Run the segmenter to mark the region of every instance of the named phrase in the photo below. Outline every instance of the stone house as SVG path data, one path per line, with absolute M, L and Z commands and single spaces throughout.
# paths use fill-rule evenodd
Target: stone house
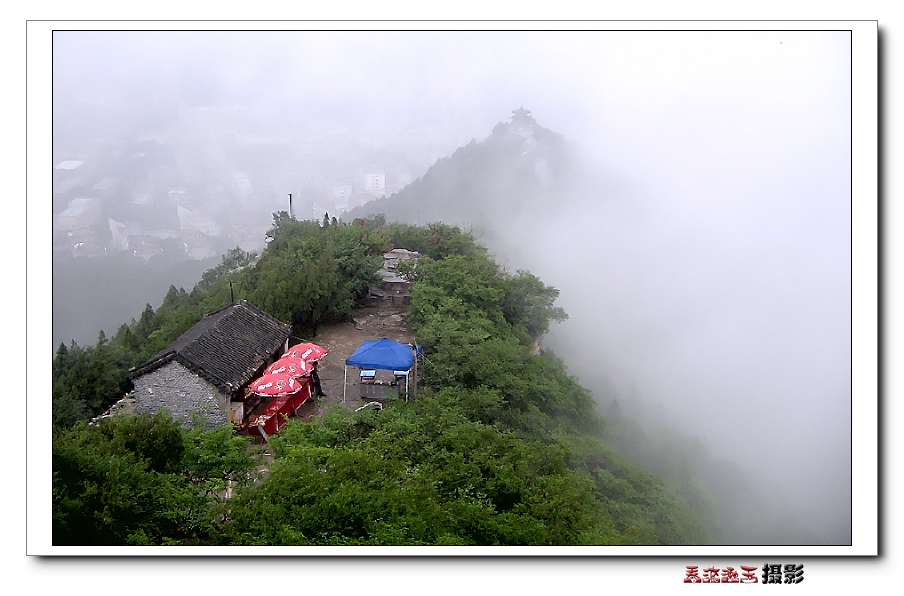
M 291 326 L 283 323 L 245 301 L 241 300 L 205 317 L 150 360 L 130 371 L 134 388 L 131 395 L 136 412 L 153 414 L 165 406 L 173 417 L 188 426 L 196 412 L 202 415 L 210 426 L 242 422 L 247 384 L 288 349 Z
M 403 262 L 412 261 L 416 264 L 417 260 L 421 255 L 417 252 L 401 248 L 396 248 L 384 254 L 384 266 L 376 272 L 381 282 L 379 287 L 373 286 L 369 288 L 369 297 L 373 305 L 387 302 L 394 306 L 402 306 L 410 303 L 409 289 L 411 284 L 409 280 L 400 276 L 398 269 L 399 263 Z

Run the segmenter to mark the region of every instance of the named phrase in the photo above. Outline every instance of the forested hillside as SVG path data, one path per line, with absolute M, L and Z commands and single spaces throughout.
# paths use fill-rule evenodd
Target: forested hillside
M 545 215 L 553 212 L 574 211 L 577 216 L 594 198 L 581 194 L 580 189 L 594 188 L 599 193 L 602 184 L 593 169 L 587 167 L 579 149 L 561 135 L 544 127 L 528 116 L 513 117 L 511 122 L 500 122 L 488 137 L 481 141 L 473 140 L 447 157 L 439 159 L 424 175 L 393 195 L 369 202 L 351 211 L 349 217 L 365 217 L 383 214 L 390 221 L 418 224 L 437 221 L 468 228 L 475 227 L 495 239 L 499 228 L 514 218 L 529 217 L 540 225 Z
M 61 345 L 54 362 L 53 530 L 55 544 L 380 545 L 524 545 L 701 544 L 713 541 L 709 502 L 687 484 L 680 488 L 627 462 L 602 438 L 607 422 L 596 412 L 594 400 L 554 355 L 539 351 L 535 340 L 566 314 L 554 304 L 559 292 L 526 271 L 504 271 L 472 237 L 454 226 L 388 224 L 379 216 L 346 223 L 298 221 L 277 213 L 269 245 L 260 257 L 233 250 L 189 292 L 174 287 L 157 310 L 148 305 L 139 320 L 123 325 L 113 338 L 100 337 L 94 346 Z M 182 429 L 167 417 L 111 417 L 94 426 L 85 423 L 128 390 L 127 369 L 154 354 L 207 313 L 241 297 L 293 325 L 298 335 L 315 336 L 317 326 L 350 316 L 377 268 L 383 251 L 395 245 L 425 254 L 414 271 L 410 319 L 425 354 L 417 400 L 394 402 L 383 410 L 352 411 L 340 405 L 309 422 L 290 420 L 274 440 L 274 459 L 266 476 L 254 479 L 260 451 L 227 428 L 210 431 Z

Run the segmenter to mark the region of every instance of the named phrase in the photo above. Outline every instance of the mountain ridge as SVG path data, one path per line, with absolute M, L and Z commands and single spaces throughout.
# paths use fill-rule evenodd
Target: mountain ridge
M 448 156 L 438 159 L 422 176 L 392 195 L 371 201 L 348 212 L 347 217 L 353 219 L 382 214 L 390 221 L 415 224 L 437 222 L 466 227 L 476 226 L 486 231 L 505 218 L 538 215 L 552 209 L 558 209 L 574 197 L 575 184 L 590 180 L 590 175 L 575 145 L 562 135 L 539 124 L 527 110 L 519 107 L 508 122 L 499 122 L 485 140 L 473 139 Z

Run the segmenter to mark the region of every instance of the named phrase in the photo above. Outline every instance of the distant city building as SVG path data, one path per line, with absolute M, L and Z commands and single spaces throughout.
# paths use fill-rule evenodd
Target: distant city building
M 233 196 L 237 199 L 240 204 L 244 206 L 250 206 L 254 204 L 255 194 L 254 186 L 250 177 L 247 173 L 240 172 L 233 175 L 230 181 L 229 190 Z
M 228 242 L 249 249 L 261 249 L 274 212 L 286 210 L 286 192 L 295 192 L 294 217 L 320 221 L 325 213 L 340 219 L 345 213 L 372 200 L 395 193 L 421 175 L 433 159 L 424 156 L 447 153 L 462 135 L 462 121 L 477 116 L 458 111 L 439 124 L 408 115 L 397 124 L 359 127 L 309 121 L 302 132 L 280 125 L 274 129 L 260 124 L 269 121 L 269 114 L 234 106 L 181 108 L 178 126 L 147 133 L 122 143 L 113 153 L 87 142 L 83 147 L 60 149 L 53 161 L 53 249 L 55 258 L 96 255 L 127 250 L 145 260 L 166 251 L 183 252 L 191 259 L 208 258 Z M 372 152 L 383 147 L 406 150 L 389 152 L 375 161 Z M 244 159 L 249 154 L 269 156 L 252 167 Z M 521 107 L 512 114 L 529 119 L 531 114 Z
M 146 261 L 153 257 L 160 255 L 164 252 L 162 240 L 146 234 L 128 235 L 128 249 L 133 255 Z
M 69 202 L 65 210 L 54 216 L 54 228 L 59 230 L 72 231 L 81 229 L 91 227 L 101 222 L 102 218 L 100 200 L 92 198 L 77 198 Z
M 149 205 L 153 202 L 154 184 L 148 180 L 143 180 L 135 183 L 131 193 L 131 200 L 134 205 Z
M 184 204 L 188 201 L 189 197 L 188 191 L 184 188 L 175 187 L 177 188 L 168 188 L 167 193 L 168 201 L 173 204 L 180 205 Z
M 385 194 L 386 183 L 385 180 L 385 175 L 382 171 L 377 173 L 371 173 L 365 174 L 363 182 L 364 188 L 366 192 L 379 196 Z
M 109 250 L 117 252 L 128 250 L 129 246 L 129 228 L 125 223 L 109 218 L 108 220 L 108 224 L 111 234 L 111 239 L 109 243 Z
M 101 200 L 94 198 L 78 198 L 70 201 L 64 210 L 54 216 L 53 221 L 53 250 L 55 256 L 89 257 L 106 255 L 105 236 L 104 228 L 106 223 L 101 210 Z
M 53 190 L 54 194 L 64 198 L 71 193 L 80 191 L 80 189 L 86 189 L 89 182 L 88 176 L 76 175 L 69 176 L 66 176 L 58 182 L 56 176 L 54 179 L 54 186 Z
M 351 196 L 353 190 L 351 185 L 335 185 L 331 187 L 330 194 L 331 198 L 335 200 L 333 201 L 340 202 L 346 200 Z
M 183 246 L 186 254 L 193 260 L 201 260 L 213 257 L 217 254 L 212 241 L 211 237 L 194 230 L 186 230 L 182 232 Z
M 181 231 L 196 231 L 207 236 L 215 237 L 220 235 L 220 229 L 218 225 L 212 217 L 206 214 L 190 210 L 178 204 L 177 211 Z
M 59 163 L 55 166 L 55 169 L 60 170 L 73 170 L 78 168 L 84 164 L 84 161 L 74 160 L 66 160 Z

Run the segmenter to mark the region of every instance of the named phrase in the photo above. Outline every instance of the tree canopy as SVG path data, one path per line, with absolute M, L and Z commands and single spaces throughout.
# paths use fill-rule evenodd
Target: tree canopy
M 558 358 L 539 349 L 537 339 L 566 314 L 554 304 L 559 292 L 525 270 L 511 274 L 498 266 L 472 235 L 452 226 L 389 224 L 377 217 L 352 221 L 301 221 L 276 213 L 269 244 L 261 256 L 232 251 L 189 292 L 171 286 L 157 310 L 150 306 L 109 340 L 101 334 L 95 347 L 61 346 L 54 359 L 53 527 L 55 544 L 372 545 L 546 545 L 699 544 L 711 540 L 705 500 L 689 501 L 668 482 L 627 462 L 603 439 L 606 426 L 589 391 L 577 382 Z M 394 400 L 383 410 L 352 411 L 337 403 L 322 416 L 303 422 L 291 419 L 272 440 L 272 462 L 262 478 L 254 472 L 261 452 L 227 426 L 212 430 L 184 429 L 163 412 L 153 416 L 112 416 L 90 425 L 84 423 L 128 390 L 128 368 L 159 351 L 202 316 L 229 303 L 232 291 L 299 329 L 315 333 L 317 325 L 346 318 L 365 295 L 386 250 L 400 246 L 423 253 L 412 276 L 409 317 L 424 354 L 417 400 Z

